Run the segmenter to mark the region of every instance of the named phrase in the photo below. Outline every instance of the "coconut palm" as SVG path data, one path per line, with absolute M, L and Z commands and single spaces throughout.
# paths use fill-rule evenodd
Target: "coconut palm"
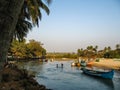
M 97 44 L 95 47 L 95 48 L 97 52 L 98 47 Z
M 49 10 L 46 5 L 41 1 L 43 0 L 0 0 L 0 31 L 1 29 L 0 38 L 0 69 L 2 68 L 4 63 L 5 63 L 7 55 L 11 40 L 13 37 L 13 33 L 15 38 L 16 36 L 20 38 L 21 37 L 25 36 L 28 33 L 26 32 L 30 29 L 25 29 L 26 27 L 31 28 L 30 23 L 31 23 L 32 26 L 38 25 L 39 21 L 40 18 L 41 20 L 41 11 L 40 13 L 41 8 L 45 10 L 47 13 L 48 14 L 49 14 Z M 45 0 L 49 2 L 47 3 L 50 3 L 50 0 Z M 21 22 L 23 21 L 24 21 L 24 24 L 22 23 Z M 21 23 L 21 26 L 21 27 L 20 27 L 20 23 Z M 21 28 L 22 27 L 22 28 L 21 30 L 20 28 Z M 17 30 L 19 31 L 14 31 Z M 18 22 L 20 21 L 22 21 L 20 22 Z M 28 20 L 29 22 L 27 22 Z M 19 27 L 19 29 L 17 28 Z M 25 31 L 22 31 L 23 30 Z M 17 33 L 18 32 L 20 33 Z
M 107 49 L 109 50 L 107 51 L 111 51 L 111 47 L 109 45 Z
M 3 63 L 5 63 L 8 50 L 8 49 L 10 45 L 11 36 L 12 36 L 15 29 L 15 27 L 17 23 L 18 18 L 23 4 L 24 2 L 24 0 L 0 0 L 0 69 L 3 67 Z
M 116 47 L 117 51 L 120 47 L 120 44 L 117 44 Z
M 93 49 L 95 55 L 99 54 L 97 52 L 98 46 L 96 45 Z
M 93 46 L 91 45 L 92 46 L 88 46 L 87 49 L 88 51 L 92 51 L 93 50 Z
M 104 47 L 104 52 L 108 51 L 107 50 L 107 47 Z
M 35 25 L 39 26 L 39 19 L 40 21 L 42 16 L 41 12 L 41 8 L 46 11 L 47 14 L 49 15 L 50 12 L 48 7 L 40 0 L 25 0 L 20 14 L 19 17 L 16 27 L 15 31 L 14 32 L 13 38 L 18 38 L 20 41 L 24 39 L 23 38 L 27 36 L 27 34 L 32 28 L 32 26 L 37 26 Z M 51 0 L 46 0 L 48 4 L 49 4 Z
M 24 37 L 26 37 L 28 32 L 31 30 L 32 30 L 32 24 L 30 22 L 23 19 L 18 19 L 18 24 L 17 22 L 16 29 L 14 31 L 13 38 L 11 39 L 16 39 L 17 37 L 19 41 L 23 41 L 24 39 Z

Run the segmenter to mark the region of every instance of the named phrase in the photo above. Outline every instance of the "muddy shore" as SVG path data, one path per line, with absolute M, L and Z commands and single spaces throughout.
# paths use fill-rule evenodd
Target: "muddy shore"
M 19 69 L 16 65 L 10 64 L 8 65 L 6 65 L 0 72 L 0 90 L 50 90 L 52 89 L 48 89 L 43 85 L 37 84 L 39 83 L 35 80 L 33 75 L 29 75 L 27 70 L 23 69 Z

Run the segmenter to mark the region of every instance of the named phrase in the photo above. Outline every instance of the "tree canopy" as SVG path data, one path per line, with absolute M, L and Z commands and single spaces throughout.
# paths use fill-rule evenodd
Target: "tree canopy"
M 33 29 L 31 28 L 34 26 L 39 26 L 39 21 L 41 20 L 42 16 L 41 9 L 43 9 L 47 14 L 48 16 L 50 12 L 50 11 L 48 7 L 49 3 L 50 5 L 51 0 L 43 0 L 47 2 L 43 2 L 42 0 L 24 0 L 24 3 L 22 7 L 21 12 L 19 15 L 18 21 L 15 29 L 14 32 L 13 38 L 18 38 L 19 42 L 20 41 L 24 39 L 24 37 L 26 37 L 28 32 Z
M 22 41 L 29 31 L 30 30 L 31 30 L 33 26 L 39 25 L 39 19 L 40 21 L 42 16 L 41 11 L 41 9 L 45 10 L 48 15 L 50 11 L 49 10 L 47 5 L 49 4 L 51 0 L 0 0 L 0 31 L 1 29 L 0 38 L 0 69 L 2 69 L 4 65 L 4 64 L 7 60 L 8 50 L 10 46 L 10 44 L 14 38 L 18 38 L 19 41 Z M 46 2 L 43 2 L 44 1 Z
M 29 43 L 25 43 L 27 42 L 24 40 L 20 42 L 19 41 L 14 39 L 11 44 L 11 46 L 9 50 L 9 55 L 14 56 L 12 57 L 16 57 L 19 58 L 17 57 L 21 58 L 36 57 L 40 57 L 44 55 L 45 57 L 46 53 L 46 50 L 42 47 L 42 43 L 34 40 L 30 40 Z
M 79 49 L 78 48 L 77 53 L 79 57 L 83 57 L 84 59 L 84 57 L 91 58 L 97 58 L 95 57 L 100 58 L 120 58 L 120 51 L 119 44 L 116 44 L 116 49 L 112 50 L 110 46 L 106 47 L 102 50 L 98 50 L 100 51 L 96 50 L 98 49 L 98 46 L 92 47 L 94 46 L 88 46 L 86 49 L 82 50 L 84 49 Z

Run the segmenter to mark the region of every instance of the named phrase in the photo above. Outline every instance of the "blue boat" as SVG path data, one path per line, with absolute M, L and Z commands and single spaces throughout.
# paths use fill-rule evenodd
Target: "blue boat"
M 112 79 L 114 74 L 114 70 L 106 71 L 98 71 L 85 68 L 82 68 L 83 73 L 93 76 L 96 76 L 109 79 Z

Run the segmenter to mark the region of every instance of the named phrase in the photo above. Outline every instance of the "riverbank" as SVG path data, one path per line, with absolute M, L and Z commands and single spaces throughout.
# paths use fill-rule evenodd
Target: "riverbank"
M 100 60 L 96 62 L 97 61 L 95 61 L 88 63 L 90 65 L 103 68 L 108 68 L 113 69 L 120 70 L 120 60 L 114 59 L 100 59 Z
M 0 90 L 49 90 L 51 89 L 47 89 L 44 85 L 37 84 L 39 83 L 34 79 L 33 75 L 29 75 L 27 70 L 23 69 L 19 69 L 16 65 L 12 64 L 8 64 L 4 67 L 6 68 L 3 68 L 0 72 L 0 80 L 1 78 L 0 83 Z

